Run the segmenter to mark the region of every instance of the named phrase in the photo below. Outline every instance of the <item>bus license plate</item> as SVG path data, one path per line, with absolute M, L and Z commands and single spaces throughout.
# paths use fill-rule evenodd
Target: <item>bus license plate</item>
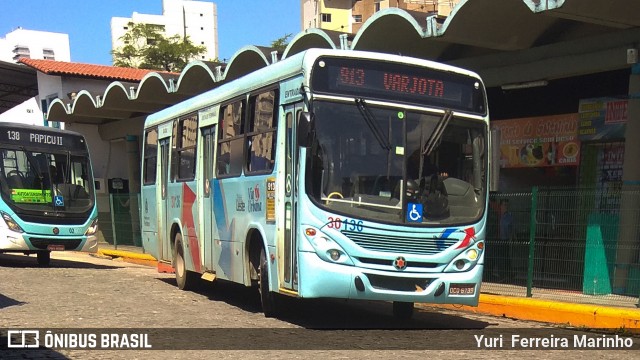
M 451 284 L 449 288 L 449 295 L 474 295 L 475 293 L 475 284 Z
M 47 250 L 52 251 L 64 251 L 65 249 L 64 245 L 48 245 L 47 248 Z

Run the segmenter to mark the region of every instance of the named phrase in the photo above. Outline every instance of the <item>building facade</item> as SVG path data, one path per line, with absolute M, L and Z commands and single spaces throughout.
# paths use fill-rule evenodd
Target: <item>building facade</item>
M 167 37 L 178 35 L 182 37 L 188 37 L 193 44 L 206 47 L 206 52 L 197 59 L 192 60 L 215 60 L 218 56 L 217 7 L 215 3 L 199 1 L 183 0 L 162 0 L 162 15 L 142 14 L 134 12 L 130 18 L 118 17 L 112 17 L 111 25 L 112 49 L 118 49 L 125 45 L 121 38 L 129 29 L 130 23 L 155 25 L 162 29 Z
M 367 20 L 377 12 L 383 9 L 390 8 L 399 8 L 404 10 L 422 12 L 426 15 L 433 15 L 448 16 L 452 9 L 460 0 L 451 0 L 447 1 L 443 0 L 301 0 L 301 18 L 302 30 L 310 28 L 318 28 L 326 30 L 339 31 L 349 33 L 356 33 Z
M 21 58 L 48 60 L 65 61 L 69 62 L 71 60 L 70 53 L 70 46 L 68 34 L 23 29 L 19 28 L 7 34 L 4 38 L 0 38 L 0 60 L 3 61 L 17 63 Z M 52 99 L 46 98 L 34 97 L 0 114 L 0 121 L 26 123 L 24 124 L 39 125 L 47 124 L 43 113 L 47 108 Z M 60 124 L 56 122 L 53 126 L 60 127 Z
M 68 34 L 31 30 L 19 28 L 7 34 L 4 38 L 0 38 L 0 60 L 8 62 L 16 62 L 21 58 L 45 59 L 49 60 L 66 61 L 70 61 L 70 51 L 69 38 Z

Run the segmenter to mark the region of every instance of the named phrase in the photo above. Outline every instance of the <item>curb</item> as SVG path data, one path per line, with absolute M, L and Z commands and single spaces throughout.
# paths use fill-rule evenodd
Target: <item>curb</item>
M 515 297 L 485 294 L 481 294 L 478 307 L 460 305 L 422 304 L 416 304 L 421 307 L 433 307 L 473 313 L 485 314 L 522 320 L 528 320 L 577 327 L 583 327 L 595 329 L 605 329 L 628 330 L 634 333 L 640 333 L 640 309 L 620 308 L 597 305 L 561 302 L 548 300 Z M 99 249 L 98 254 L 115 258 L 121 258 L 125 261 L 148 266 L 157 267 L 159 272 L 173 272 L 172 266 L 159 263 L 152 255 L 117 250 Z
M 478 307 L 454 305 L 432 305 L 437 307 L 455 310 L 462 310 L 468 312 L 486 314 L 522 320 L 529 320 L 578 327 L 583 327 L 595 329 L 604 329 L 627 330 L 636 333 L 640 333 L 640 310 L 625 308 L 619 308 L 599 305 L 568 303 L 548 300 L 481 294 Z
M 98 255 L 114 258 L 119 258 L 124 261 L 142 265 L 156 267 L 158 263 L 156 259 L 152 256 L 148 254 L 142 254 L 126 251 L 115 250 L 105 249 L 99 249 L 97 252 Z

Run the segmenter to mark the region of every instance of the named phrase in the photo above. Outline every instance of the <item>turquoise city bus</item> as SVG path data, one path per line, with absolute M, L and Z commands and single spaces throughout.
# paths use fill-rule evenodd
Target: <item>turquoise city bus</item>
M 83 135 L 74 132 L 39 126 L 0 122 L 0 184 L 1 190 L 0 213 L 3 219 L 0 223 L 0 253 L 13 252 L 28 254 L 37 254 L 38 265 L 48 266 L 50 262 L 50 252 L 69 250 L 92 252 L 97 252 L 97 239 L 96 234 L 98 220 L 91 163 L 87 145 Z
M 145 124 L 142 166 L 141 210 L 143 247 L 166 267 L 173 266 L 179 288 L 186 289 L 201 279 L 220 279 L 258 288 L 265 316 L 277 315 L 281 296 L 392 301 L 394 315 L 403 319 L 412 316 L 415 302 L 477 306 L 483 267 L 488 192 L 489 138 L 487 101 L 483 83 L 476 73 L 416 58 L 369 52 L 311 49 L 256 71 L 147 117 Z

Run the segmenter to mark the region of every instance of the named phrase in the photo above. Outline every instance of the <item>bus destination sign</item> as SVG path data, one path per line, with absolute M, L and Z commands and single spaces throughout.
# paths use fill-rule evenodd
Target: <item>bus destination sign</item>
M 381 77 L 384 90 L 392 93 L 421 95 L 427 97 L 443 98 L 445 93 L 445 82 L 440 79 L 433 79 L 426 77 L 415 76 L 399 73 L 383 72 L 382 74 L 378 74 L 371 71 L 368 72 L 361 68 L 340 67 L 336 81 L 338 86 L 355 87 L 366 87 L 367 73 L 371 75 Z
M 45 131 L 49 128 L 43 128 L 42 132 L 35 130 L 19 128 L 15 128 L 11 129 L 3 129 L 0 133 L 0 141 L 4 143 L 22 146 L 31 146 L 53 148 L 63 148 L 71 150 L 81 150 L 86 149 L 83 139 L 77 135 L 65 134 L 59 132 Z
M 316 63 L 312 76 L 312 87 L 315 92 L 347 95 L 382 100 L 398 101 L 420 105 L 448 108 L 455 110 L 484 114 L 485 110 L 484 101 L 484 92 L 479 80 L 468 76 L 456 73 L 403 64 L 369 60 L 365 61 L 345 58 L 320 58 Z

